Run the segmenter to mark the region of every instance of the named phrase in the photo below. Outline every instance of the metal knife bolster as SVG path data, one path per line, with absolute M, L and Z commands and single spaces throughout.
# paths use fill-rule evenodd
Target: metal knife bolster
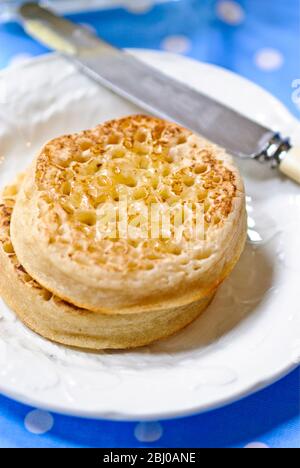
M 83 68 L 85 72 L 106 87 L 151 113 L 162 118 L 170 119 L 189 128 L 225 148 L 231 153 L 236 156 L 256 159 L 270 162 L 272 166 L 280 165 L 287 153 L 291 147 L 289 140 L 283 138 L 277 133 L 261 125 L 250 120 L 244 116 L 181 82 L 177 81 L 140 61 L 131 55 L 108 44 L 92 34 L 82 27 L 57 16 L 34 3 L 26 3 L 20 9 L 20 14 L 25 26 L 31 34 L 47 45 L 59 51 Z
M 266 162 L 270 163 L 271 167 L 275 167 L 280 166 L 289 151 L 292 147 L 291 143 L 289 138 L 283 138 L 280 133 L 274 133 L 272 137 L 268 140 L 265 148 L 259 153 L 254 158 L 261 162 Z

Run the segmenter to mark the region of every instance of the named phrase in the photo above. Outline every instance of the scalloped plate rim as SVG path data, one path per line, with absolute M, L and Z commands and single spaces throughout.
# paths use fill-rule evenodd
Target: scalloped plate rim
M 45 410 L 62 414 L 94 419 L 102 419 L 132 421 L 143 420 L 148 421 L 160 419 L 160 420 L 187 416 L 204 412 L 219 408 L 232 403 L 246 397 L 263 389 L 282 378 L 297 368 L 299 365 L 291 360 L 275 370 L 270 372 L 261 382 L 249 385 L 242 390 L 238 391 L 229 397 L 220 398 L 210 404 L 202 405 L 193 405 L 187 409 L 177 410 L 155 413 L 140 412 L 127 414 L 125 411 L 85 410 L 81 410 L 57 404 L 48 404 L 39 400 L 39 398 L 25 396 L 20 392 L 7 387 L 3 383 L 0 378 L 0 389 L 2 394 L 27 405 L 34 406 Z M 265 94 L 266 98 L 270 99 L 270 105 L 275 105 L 282 114 L 283 120 L 289 120 L 291 125 L 299 125 L 298 121 L 286 108 L 282 103 L 269 93 L 254 83 L 228 70 L 223 69 L 215 65 L 211 65 L 207 63 L 196 62 L 192 59 L 188 57 L 183 57 L 189 61 L 204 66 L 206 70 L 213 69 L 217 72 L 224 73 L 237 79 L 242 83 L 250 85 Z M 26 66 L 53 59 L 57 54 L 49 54 L 36 58 L 30 58 L 26 62 L 15 67 L 16 70 Z M 176 60 L 177 55 L 158 51 L 138 49 L 133 52 L 143 55 L 151 54 L 164 55 Z M 12 73 L 13 67 L 0 72 L 0 77 L 5 77 L 6 73 Z

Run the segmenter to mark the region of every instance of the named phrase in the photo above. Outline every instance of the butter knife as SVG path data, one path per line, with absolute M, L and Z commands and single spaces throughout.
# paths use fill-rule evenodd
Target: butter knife
M 289 139 L 249 119 L 219 102 L 180 82 L 173 79 L 154 68 L 133 57 L 130 53 L 114 47 L 97 37 L 81 26 L 66 20 L 45 9 L 34 3 L 27 3 L 19 8 L 19 14 L 25 28 L 29 34 L 52 49 L 59 51 L 67 58 L 76 63 L 84 72 L 115 93 L 125 98 L 154 115 L 177 122 L 223 147 L 232 155 L 244 158 L 251 158 L 270 163 L 272 167 L 276 167 L 287 176 L 300 183 L 300 148 L 292 146 Z

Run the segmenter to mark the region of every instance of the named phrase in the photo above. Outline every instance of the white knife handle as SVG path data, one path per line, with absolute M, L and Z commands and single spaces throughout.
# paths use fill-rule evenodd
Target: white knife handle
M 292 147 L 286 154 L 283 159 L 279 166 L 280 171 L 287 176 L 295 181 L 300 184 L 300 147 Z

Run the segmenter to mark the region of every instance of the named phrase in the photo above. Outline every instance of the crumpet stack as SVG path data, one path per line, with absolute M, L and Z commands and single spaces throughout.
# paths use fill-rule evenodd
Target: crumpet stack
M 246 219 L 244 187 L 239 172 L 225 151 L 178 125 L 147 116 L 133 116 L 109 122 L 82 133 L 60 137 L 46 144 L 24 177 L 4 191 L 0 208 L 0 293 L 25 324 L 43 336 L 57 342 L 79 347 L 95 349 L 136 347 L 173 334 L 193 321 L 209 304 L 222 281 L 228 276 L 238 260 L 244 247 L 246 238 Z M 158 214 L 153 208 L 165 207 Z M 184 207 L 183 216 L 179 216 L 180 207 Z M 168 211 L 167 222 L 161 217 Z

